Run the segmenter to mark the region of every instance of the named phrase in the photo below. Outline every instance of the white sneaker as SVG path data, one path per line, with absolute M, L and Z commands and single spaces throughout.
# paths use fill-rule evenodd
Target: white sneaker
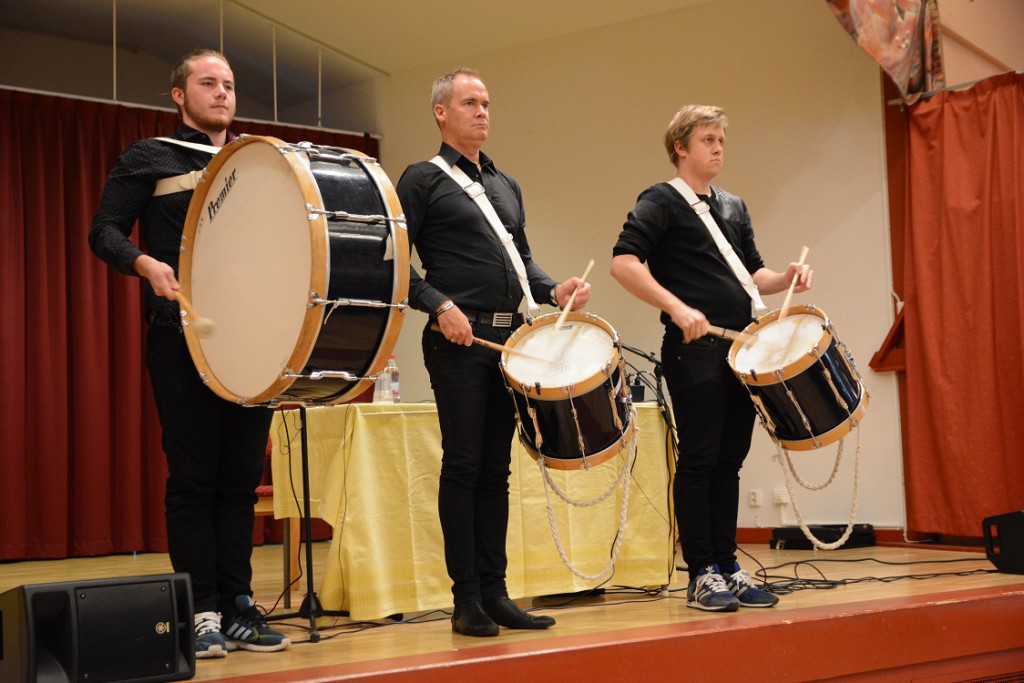
M 700 570 L 696 578 L 690 581 L 687 592 L 687 606 L 702 610 L 727 612 L 736 611 L 740 605 L 739 600 L 731 593 L 719 571 L 718 565 L 710 564 Z
M 225 657 L 228 653 L 225 639 L 221 632 L 221 615 L 217 612 L 207 611 L 194 614 L 195 634 L 195 655 L 196 659 Z

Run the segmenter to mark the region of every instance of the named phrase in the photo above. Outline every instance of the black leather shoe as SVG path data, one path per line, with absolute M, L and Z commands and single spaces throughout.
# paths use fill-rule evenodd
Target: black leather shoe
M 483 601 L 483 609 L 498 625 L 516 629 L 545 629 L 552 626 L 557 622 L 550 616 L 536 616 L 529 614 L 521 609 L 507 596 L 493 599 L 487 599 Z
M 499 632 L 499 625 L 486 613 L 480 601 L 473 601 L 455 605 L 451 622 L 453 631 L 466 636 L 484 637 L 497 636 Z

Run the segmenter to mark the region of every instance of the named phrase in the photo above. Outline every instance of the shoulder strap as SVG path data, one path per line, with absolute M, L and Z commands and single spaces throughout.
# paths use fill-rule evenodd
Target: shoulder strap
M 711 214 L 709 205 L 698 198 L 695 192 L 678 176 L 668 182 L 682 197 L 704 223 L 714 242 L 739 282 L 750 297 L 752 302 L 752 310 L 755 315 L 760 315 L 767 311 L 766 307 L 751 276 L 742 263 L 732 246 L 724 236 Z
M 177 192 L 194 190 L 203 174 L 203 170 L 197 170 L 180 175 L 164 178 L 157 182 L 152 197 L 160 196 Z M 206 145 L 184 141 L 168 137 L 157 137 L 153 139 L 204 152 L 214 155 L 222 149 L 211 145 Z
M 168 137 L 156 137 L 151 139 L 153 139 L 173 144 L 190 149 L 207 152 L 212 155 L 217 154 L 222 148 L 211 145 L 207 145 L 195 143 Z
M 527 302 L 528 310 L 532 313 L 539 310 L 539 306 L 533 298 L 526 275 L 525 265 L 515 245 L 511 234 L 507 231 L 494 210 L 486 195 L 485 189 L 478 183 L 472 181 L 461 168 L 452 166 L 439 155 L 430 160 L 456 182 L 476 204 L 485 217 L 508 254 L 514 266 L 520 284 Z

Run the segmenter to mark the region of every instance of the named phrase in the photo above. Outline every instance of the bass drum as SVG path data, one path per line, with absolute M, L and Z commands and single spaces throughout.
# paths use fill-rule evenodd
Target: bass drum
M 301 143 L 292 146 L 274 137 L 240 136 L 217 153 L 205 171 L 191 201 L 182 240 L 180 281 L 197 314 L 211 321 L 212 332 L 200 337 L 192 324 L 183 325 L 189 349 L 204 382 L 221 397 L 242 404 L 331 404 L 349 400 L 364 392 L 384 366 L 398 338 L 409 288 L 408 241 L 402 212 L 392 184 L 374 159 L 352 150 Z

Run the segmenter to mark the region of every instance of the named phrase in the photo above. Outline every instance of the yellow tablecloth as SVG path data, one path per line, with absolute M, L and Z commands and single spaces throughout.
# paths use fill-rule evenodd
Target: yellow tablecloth
M 441 452 L 436 410 L 434 404 L 351 404 L 307 409 L 311 513 L 333 525 L 334 535 L 318 595 L 325 610 L 347 610 L 353 619 L 374 619 L 396 614 L 451 607 L 452 599 L 444 562 L 442 537 L 436 509 Z M 610 585 L 657 586 L 669 583 L 674 562 L 674 540 L 670 536 L 670 483 L 672 466 L 665 425 L 655 404 L 637 405 L 638 449 L 630 486 L 624 539 Z M 560 558 L 549 521 L 544 481 L 537 465 L 516 439 L 512 449 L 507 585 L 511 598 L 582 591 L 599 584 L 576 577 Z M 619 525 L 622 486 L 605 501 L 590 507 L 572 507 L 551 491 L 550 501 L 561 542 L 571 563 L 583 574 L 594 575 L 607 565 Z M 277 411 L 272 429 L 275 517 L 301 516 L 302 486 L 299 410 Z M 550 471 L 555 482 L 574 501 L 589 501 L 608 489 L 619 475 L 626 452 L 588 470 Z

